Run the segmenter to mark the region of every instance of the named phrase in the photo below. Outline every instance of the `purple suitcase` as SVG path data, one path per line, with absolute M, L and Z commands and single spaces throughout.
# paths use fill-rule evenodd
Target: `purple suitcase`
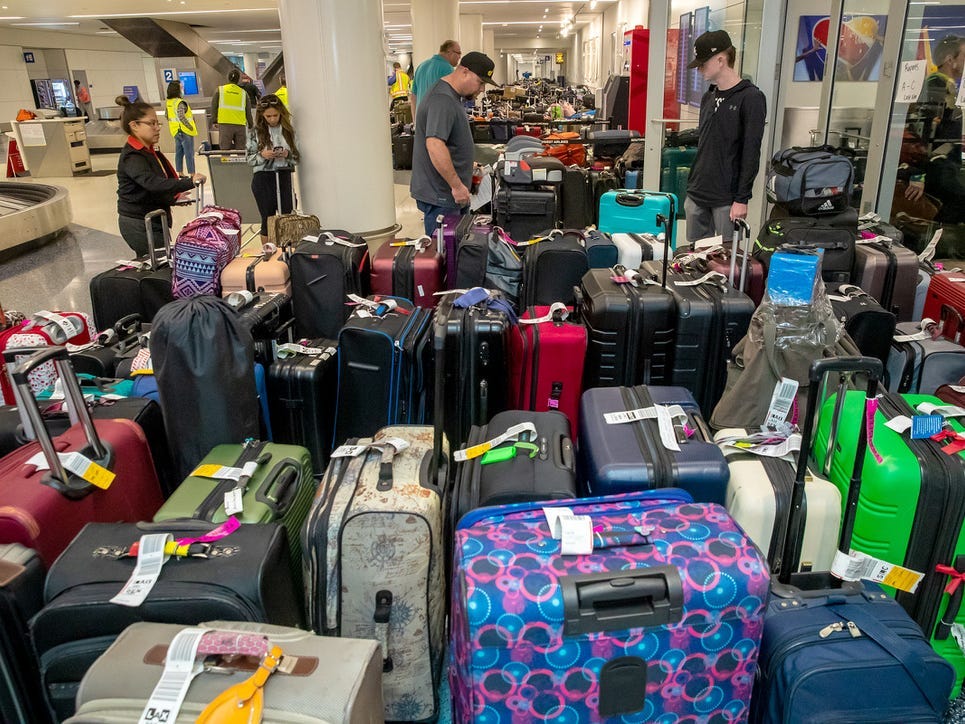
M 439 225 L 437 233 L 439 235 L 438 248 L 445 261 L 445 289 L 454 289 L 456 277 L 456 254 L 459 241 L 467 229 L 471 219 L 471 214 L 463 215 L 457 212 L 439 216 Z
M 692 503 L 684 491 L 667 489 L 629 495 L 476 509 L 462 518 L 456 532 L 452 594 L 450 684 L 453 695 L 454 721 L 467 723 L 541 721 L 746 722 L 755 675 L 770 574 L 759 550 L 720 505 Z M 560 555 L 560 543 L 552 538 L 543 507 L 568 507 L 574 514 L 589 516 L 594 538 L 592 555 Z

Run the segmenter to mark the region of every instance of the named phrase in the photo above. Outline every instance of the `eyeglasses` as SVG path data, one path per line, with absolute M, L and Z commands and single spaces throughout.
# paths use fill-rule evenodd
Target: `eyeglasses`
M 132 121 L 135 123 L 152 126 L 153 127 L 160 127 L 161 123 L 157 120 L 149 121 L 136 120 L 138 121 Z
M 264 99 L 259 101 L 256 107 L 260 110 L 264 110 L 271 107 L 278 107 L 282 105 L 282 101 L 276 97 L 268 100 Z

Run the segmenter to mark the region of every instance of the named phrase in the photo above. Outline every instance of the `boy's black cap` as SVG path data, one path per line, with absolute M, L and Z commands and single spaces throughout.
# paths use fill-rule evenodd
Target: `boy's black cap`
M 725 51 L 732 47 L 732 42 L 727 32 L 722 30 L 707 31 L 697 38 L 694 44 L 695 58 L 688 64 L 688 68 L 693 69 L 706 62 L 712 57 L 717 54 Z
M 485 82 L 498 87 L 498 85 L 492 78 L 495 67 L 495 62 L 483 53 L 476 51 L 472 51 L 462 56 L 460 65 L 468 69 L 473 72 Z

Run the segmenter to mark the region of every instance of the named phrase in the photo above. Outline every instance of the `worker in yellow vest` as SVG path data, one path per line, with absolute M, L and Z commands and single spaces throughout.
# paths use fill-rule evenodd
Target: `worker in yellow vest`
M 399 62 L 393 62 L 393 75 L 388 77 L 390 95 L 393 100 L 398 98 L 407 99 L 411 88 L 411 80 L 408 74 L 403 71 Z
M 248 94 L 238 84 L 242 73 L 236 67 L 227 76 L 228 83 L 219 87 L 212 99 L 212 117 L 218 126 L 219 136 L 219 146 L 221 150 L 242 150 L 246 148 L 247 138 L 247 127 L 251 126 L 251 111 Z
M 288 100 L 288 91 L 286 81 L 286 77 L 283 72 L 280 76 L 280 87 L 275 91 L 275 95 L 280 99 L 286 108 L 291 111 Z
M 175 166 L 177 173 L 181 175 L 184 161 L 186 162 L 188 174 L 192 176 L 195 172 L 194 147 L 194 138 L 197 134 L 197 127 L 193 119 L 193 114 L 189 105 L 182 97 L 182 87 L 180 81 L 171 81 L 167 87 L 166 114 L 169 130 L 174 139 L 175 147 Z

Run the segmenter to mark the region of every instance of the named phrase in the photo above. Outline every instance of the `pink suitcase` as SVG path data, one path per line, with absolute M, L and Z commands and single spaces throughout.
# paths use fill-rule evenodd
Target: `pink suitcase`
M 582 389 L 583 371 L 587 348 L 587 330 L 583 325 L 566 318 L 573 310 L 561 305 L 529 307 L 522 315 L 519 326 L 512 334 L 510 355 L 511 403 L 514 409 L 536 411 L 559 410 L 569 419 L 571 438 L 576 439 L 579 404 Z M 531 320 L 544 320 L 531 324 Z
M 398 240 L 384 243 L 373 257 L 370 280 L 372 293 L 405 298 L 413 302 L 417 307 L 430 308 L 435 307 L 437 299 L 435 293 L 444 289 L 446 271 L 443 258 L 438 249 L 436 240 L 426 237 L 411 241 Z
M 87 522 L 133 522 L 151 519 L 162 503 L 161 491 L 146 437 L 140 427 L 131 420 L 92 420 L 85 404 L 65 347 L 52 347 L 38 351 L 12 369 L 18 406 L 22 412 L 24 425 L 34 432 L 38 441 L 27 444 L 0 459 L 0 543 L 17 543 L 36 550 L 48 568 Z M 30 371 L 48 362 L 54 362 L 70 402 L 72 426 L 62 435 L 51 438 L 43 425 L 39 409 L 32 394 L 28 378 Z M 105 488 L 91 483 L 66 470 L 58 453 L 79 452 L 115 475 Z M 41 469 L 33 460 L 40 453 L 50 470 Z

